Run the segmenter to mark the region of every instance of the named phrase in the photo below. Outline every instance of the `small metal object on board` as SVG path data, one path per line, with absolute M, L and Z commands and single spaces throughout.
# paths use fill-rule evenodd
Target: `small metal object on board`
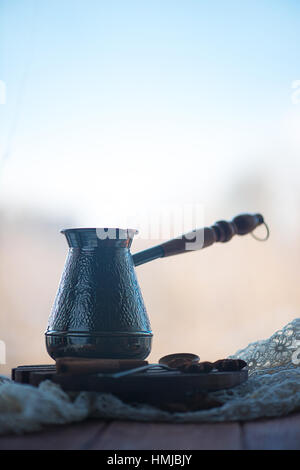
M 174 353 L 176 354 L 171 354 L 164 356 L 163 357 L 159 359 L 159 364 L 164 364 L 175 368 L 188 364 L 198 363 L 200 361 L 200 357 L 198 355 L 190 353 Z

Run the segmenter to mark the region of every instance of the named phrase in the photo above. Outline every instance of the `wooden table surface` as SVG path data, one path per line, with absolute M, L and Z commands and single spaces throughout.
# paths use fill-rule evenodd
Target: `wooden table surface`
M 300 449 L 300 412 L 278 419 L 260 420 L 243 423 L 197 424 L 176 424 L 89 420 L 75 424 L 49 427 L 43 431 L 18 436 L 10 435 L 0 437 L 0 449 L 14 450 L 18 449 L 43 450 L 85 450 L 89 449 L 98 450 L 192 450 L 200 449 L 211 450 L 229 449 L 234 450 L 256 449 L 263 450 L 281 449 L 288 450 Z

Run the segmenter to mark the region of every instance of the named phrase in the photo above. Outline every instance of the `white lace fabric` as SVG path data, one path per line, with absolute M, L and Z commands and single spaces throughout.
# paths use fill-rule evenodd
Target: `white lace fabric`
M 216 397 L 221 402 L 222 406 L 206 410 L 170 413 L 146 404 L 132 405 L 126 404 L 113 395 L 94 392 L 65 393 L 58 385 L 48 380 L 41 383 L 38 388 L 28 385 L 15 383 L 7 378 L 0 376 L 0 433 L 19 433 L 35 431 L 39 430 L 50 424 L 64 424 L 83 420 L 89 417 L 95 417 L 107 419 L 166 422 L 215 422 L 251 420 L 266 417 L 276 417 L 283 416 L 300 409 L 300 318 L 297 318 L 282 329 L 273 334 L 269 339 L 255 342 L 230 357 L 243 359 L 249 364 L 249 380 L 234 388 L 210 393 L 212 397 Z

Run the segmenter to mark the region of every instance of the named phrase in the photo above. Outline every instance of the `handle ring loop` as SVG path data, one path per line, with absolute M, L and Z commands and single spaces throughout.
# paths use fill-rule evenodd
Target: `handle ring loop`
M 252 237 L 256 240 L 259 241 L 264 241 L 268 240 L 268 239 L 270 235 L 270 231 L 268 226 L 265 221 L 264 223 L 263 221 L 263 224 L 266 230 L 266 234 L 264 238 L 257 237 L 254 233 L 255 232 L 251 232 Z

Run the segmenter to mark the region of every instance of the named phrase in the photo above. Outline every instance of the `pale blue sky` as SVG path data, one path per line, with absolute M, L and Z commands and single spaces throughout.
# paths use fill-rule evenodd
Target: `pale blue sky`
M 291 104 L 292 82 L 300 79 L 300 3 L 296 0 L 247 0 L 243 1 L 163 0 L 0 0 L 0 77 L 7 85 L 7 104 L 0 106 L 0 151 L 3 159 L 0 192 L 2 205 L 12 204 L 56 214 L 73 213 L 81 223 L 103 224 L 100 206 L 115 204 L 114 218 L 118 219 L 119 201 L 130 204 L 133 211 L 142 205 L 154 206 L 162 201 L 179 203 L 197 201 L 205 204 L 225 197 L 232 183 L 254 168 L 258 171 L 270 171 L 274 191 L 282 177 L 279 191 L 286 191 L 295 178 L 295 169 L 299 154 L 300 106 Z

